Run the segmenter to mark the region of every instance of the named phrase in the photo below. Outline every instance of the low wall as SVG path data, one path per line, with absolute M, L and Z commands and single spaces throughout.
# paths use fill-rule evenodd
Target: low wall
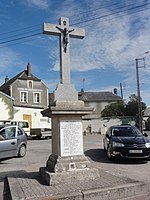
M 131 123 L 134 125 L 135 125 L 135 122 L 130 118 L 101 118 L 97 119 L 93 119 L 87 120 L 88 119 L 83 119 L 83 130 L 84 134 L 90 134 L 94 133 L 105 134 L 108 128 L 113 125 L 117 125 Z

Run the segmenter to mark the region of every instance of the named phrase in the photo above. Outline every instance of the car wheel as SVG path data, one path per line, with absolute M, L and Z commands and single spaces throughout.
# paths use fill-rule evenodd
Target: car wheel
M 26 153 L 26 149 L 25 145 L 21 145 L 18 152 L 18 156 L 20 157 L 24 157 Z
M 107 149 L 107 158 L 110 160 L 112 160 L 111 149 L 109 146 Z

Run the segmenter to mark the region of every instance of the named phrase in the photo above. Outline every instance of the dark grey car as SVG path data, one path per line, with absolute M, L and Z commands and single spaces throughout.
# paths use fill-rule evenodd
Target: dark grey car
M 20 127 L 16 125 L 0 125 L 0 159 L 2 158 L 6 158 L 19 156 L 20 157 L 24 157 L 26 153 L 27 143 L 27 137 L 23 129 Z
M 130 159 L 137 158 L 142 159 L 146 158 L 150 158 L 150 139 L 149 139 L 147 134 L 143 134 L 139 129 L 134 126 L 126 125 L 119 125 L 117 126 L 111 126 L 107 131 L 105 135 L 103 140 L 104 144 L 104 150 L 106 151 L 108 159 L 111 159 L 116 157 L 127 158 L 132 158 Z

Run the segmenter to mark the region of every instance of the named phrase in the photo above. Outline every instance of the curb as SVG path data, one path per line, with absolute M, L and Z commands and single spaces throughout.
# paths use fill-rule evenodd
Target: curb
M 12 198 L 9 184 L 7 176 L 4 178 L 4 183 L 3 196 L 3 200 L 12 200 Z
M 134 197 L 135 195 L 139 196 L 138 195 L 144 194 L 148 192 L 148 187 L 143 183 L 133 183 L 131 184 L 127 184 L 119 186 L 112 187 L 101 189 L 85 191 L 84 194 L 84 200 L 109 200 L 124 199 L 128 197 Z

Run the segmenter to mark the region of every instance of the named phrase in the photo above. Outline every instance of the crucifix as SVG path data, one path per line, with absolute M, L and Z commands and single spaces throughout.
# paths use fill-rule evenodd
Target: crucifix
M 46 34 L 51 35 L 55 35 L 60 37 L 60 83 L 65 84 L 70 84 L 70 37 L 74 38 L 78 38 L 80 39 L 84 38 L 85 34 L 85 30 L 80 28 L 70 27 L 69 24 L 69 19 L 64 17 L 61 17 L 58 25 L 46 23 L 44 23 L 44 28 L 43 33 Z
M 54 99 L 52 104 L 48 108 L 41 112 L 43 116 L 51 117 L 52 121 L 52 153 L 49 157 L 46 163 L 46 167 L 40 169 L 40 175 L 48 185 L 63 183 L 69 180 L 71 181 L 76 180 L 76 181 L 81 180 L 81 177 L 85 178 L 90 177 L 95 177 L 92 175 L 97 174 L 97 172 L 93 174 L 91 168 L 91 164 L 85 156 L 83 152 L 83 139 L 82 116 L 93 113 L 93 108 L 88 107 L 84 106 L 84 102 L 78 99 L 78 93 L 75 89 L 73 84 L 71 84 L 70 79 L 70 38 L 77 38 L 82 39 L 85 35 L 84 29 L 77 28 L 69 26 L 69 19 L 64 17 L 60 17 L 59 25 L 51 24 L 44 24 L 44 29 L 43 33 L 46 34 L 59 36 L 60 40 L 59 47 L 60 45 L 60 84 L 58 84 L 53 94 Z M 75 172 L 78 170 L 78 173 Z

